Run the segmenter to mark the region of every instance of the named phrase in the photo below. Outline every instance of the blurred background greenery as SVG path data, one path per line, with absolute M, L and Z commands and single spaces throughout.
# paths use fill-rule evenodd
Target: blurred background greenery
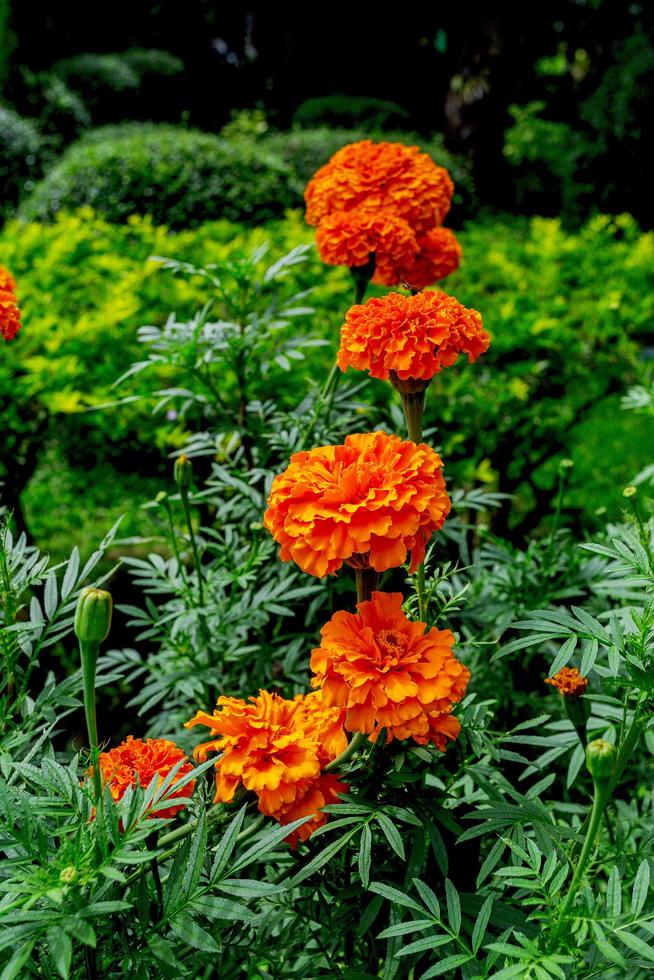
M 210 297 L 204 281 L 162 275 L 151 255 L 165 255 L 205 265 L 270 238 L 276 255 L 313 237 L 302 218 L 302 191 L 311 174 L 343 144 L 369 136 L 418 144 L 452 173 L 457 189 L 449 223 L 461 237 L 465 262 L 444 288 L 481 311 L 494 343 L 472 376 L 464 367 L 438 379 L 429 407 L 450 480 L 469 487 L 479 483 L 514 494 L 514 505 L 495 517 L 497 531 L 521 541 L 538 530 L 551 508 L 561 458 L 574 460 L 567 516 L 582 529 L 620 514 L 620 489 L 654 458 L 651 416 L 620 411 L 621 396 L 646 377 L 652 339 L 651 162 L 643 148 L 654 81 L 653 6 L 600 0 L 560 0 L 527 5 L 405 5 L 391 23 L 370 5 L 333 5 L 319 26 L 314 11 L 281 11 L 271 5 L 192 2 L 116 3 L 100 11 L 66 1 L 48 6 L 29 0 L 0 0 L 0 261 L 17 277 L 25 330 L 0 352 L 0 406 L 3 422 L 0 468 L 3 501 L 40 546 L 62 556 L 76 542 L 86 552 L 120 513 L 129 512 L 124 534 L 148 533 L 148 515 L 137 506 L 168 481 L 170 455 L 189 435 L 174 413 L 154 415 L 143 401 L 99 410 L 116 396 L 111 384 L 139 357 L 138 326 L 191 317 Z M 317 287 L 310 301 L 319 312 L 296 323 L 328 340 L 291 374 L 279 372 L 280 401 L 291 408 L 330 364 L 350 290 L 345 270 L 325 269 L 314 257 L 295 274 L 297 288 Z M 379 398 L 379 386 L 366 387 L 361 397 Z

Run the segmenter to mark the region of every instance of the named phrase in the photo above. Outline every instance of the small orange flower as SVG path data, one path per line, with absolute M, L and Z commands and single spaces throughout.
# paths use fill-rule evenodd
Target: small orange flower
M 373 378 L 388 379 L 393 374 L 396 378 L 428 381 L 444 367 L 453 365 L 460 353 L 466 353 L 470 362 L 488 349 L 490 338 L 483 328 L 480 313 L 466 308 L 453 297 L 439 291 L 423 291 L 412 296 L 392 292 L 381 298 L 372 298 L 365 303 L 349 308 L 342 328 L 338 364 L 343 372 L 350 366 L 359 370 L 367 370 Z
M 210 750 L 222 753 L 216 764 L 216 787 L 215 802 L 230 802 L 240 784 L 257 795 L 261 812 L 276 819 L 283 825 L 311 813 L 315 817 L 289 836 L 292 845 L 299 839 L 306 840 L 327 818 L 319 809 L 328 803 L 336 802 L 338 793 L 347 791 L 347 787 L 329 774 L 321 774 L 322 769 L 346 748 L 347 740 L 343 727 L 343 711 L 325 705 L 318 691 L 289 700 L 262 690 L 259 695 L 246 700 L 220 696 L 217 709 L 211 714 L 199 711 L 185 726 L 189 728 L 199 724 L 207 726 L 214 737 L 196 748 L 195 757 L 203 761 Z
M 564 667 L 553 676 L 545 679 L 545 683 L 556 687 L 564 697 L 577 698 L 582 696 L 586 691 L 588 687 L 588 678 L 581 675 L 581 674 L 575 667 Z
M 374 592 L 371 600 L 358 603 L 357 613 L 337 612 L 321 631 L 321 645 L 312 652 L 311 667 L 316 675 L 312 684 L 320 686 L 325 704 L 346 708 L 345 726 L 348 730 L 375 734 L 385 727 L 389 740 L 411 738 L 422 745 L 431 742 L 443 751 L 448 739 L 456 739 L 461 725 L 451 713 L 453 704 L 462 699 L 471 673 L 453 656 L 454 635 L 448 630 L 427 629 L 424 623 L 409 621 L 402 611 L 402 594 Z
M 13 277 L 6 268 L 0 265 L 0 334 L 6 342 L 13 339 L 21 328 L 20 311 L 16 301 L 15 290 L 16 285 Z
M 383 267 L 391 269 L 410 265 L 418 249 L 414 232 L 407 222 L 391 213 L 367 211 L 363 209 L 334 212 L 326 216 L 320 223 L 316 232 L 316 244 L 321 260 L 327 264 L 354 267 L 365 266 L 370 260 L 371 256 L 375 256 L 376 263 L 382 263 Z
M 129 786 L 136 785 L 137 781 L 143 789 L 148 786 L 155 775 L 159 777 L 159 784 L 180 761 L 185 760 L 174 777 L 171 788 L 183 777 L 192 771 L 193 767 L 182 750 L 170 741 L 162 739 L 138 739 L 128 736 L 126 740 L 115 748 L 99 755 L 99 766 L 103 787 L 108 785 L 111 796 L 116 801 L 121 799 Z M 185 803 L 178 806 L 171 806 L 153 811 L 148 815 L 163 818 L 172 817 L 185 807 Z M 173 797 L 182 800 L 190 798 L 194 792 L 195 780 L 190 780 Z
M 264 524 L 281 547 L 280 556 L 283 561 L 293 560 L 305 571 L 318 577 L 335 573 L 344 563 L 368 565 L 379 572 L 401 565 L 411 551 L 413 572 L 424 559 L 426 545 L 433 532 L 441 528 L 451 506 L 441 471 L 442 460 L 429 446 L 399 439 L 381 432 L 349 435 L 343 445 L 320 447 L 294 454 L 287 469 L 272 482 Z
M 350 144 L 337 151 L 325 165 L 319 169 L 305 190 L 306 218 L 309 224 L 318 225 L 326 216 L 338 211 L 348 211 L 361 208 L 374 212 L 385 211 L 404 219 L 418 233 L 424 233 L 436 225 L 441 224 L 450 208 L 453 191 L 453 184 L 447 171 L 433 162 L 430 157 L 417 148 L 389 142 L 373 143 L 370 139 Z
M 404 284 L 415 290 L 420 290 L 449 275 L 458 269 L 462 255 L 461 247 L 454 233 L 448 229 L 441 226 L 432 229 L 417 239 L 417 251 L 408 262 L 394 262 L 388 254 L 383 251 L 378 257 L 373 283 L 389 286 Z

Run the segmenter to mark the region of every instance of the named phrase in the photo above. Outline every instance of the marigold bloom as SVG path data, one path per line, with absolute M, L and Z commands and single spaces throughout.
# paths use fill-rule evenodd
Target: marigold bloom
M 368 565 L 379 572 L 401 565 L 411 551 L 413 572 L 424 559 L 426 545 L 432 533 L 442 526 L 451 506 L 441 471 L 442 460 L 429 446 L 399 439 L 381 432 L 349 435 L 343 445 L 320 447 L 294 454 L 287 469 L 273 481 L 263 522 L 280 546 L 280 556 L 283 561 L 293 560 L 305 571 L 318 577 L 334 573 L 345 563 Z
M 461 352 L 467 354 L 469 361 L 473 361 L 489 347 L 490 337 L 483 328 L 480 313 L 466 308 L 452 296 L 439 290 L 421 292 L 414 295 L 390 293 L 381 298 L 371 298 L 364 304 L 355 305 L 348 310 L 345 322 L 341 329 L 341 341 L 338 357 L 339 366 L 343 372 L 350 366 L 359 370 L 367 370 L 373 378 L 388 379 L 393 374 L 396 378 L 428 381 L 444 367 L 452 365 Z
M 564 697 L 568 697 L 577 698 L 582 696 L 586 691 L 588 687 L 588 678 L 581 675 L 581 674 L 575 667 L 564 667 L 553 676 L 545 679 L 545 683 L 556 687 Z
M 448 739 L 456 739 L 461 725 L 451 713 L 453 704 L 462 699 L 471 673 L 453 656 L 454 635 L 448 630 L 427 629 L 424 623 L 409 621 L 402 611 L 403 596 L 399 593 L 373 592 L 372 599 L 358 604 L 356 613 L 338 611 L 322 629 L 320 646 L 312 651 L 311 667 L 315 674 L 313 686 L 321 686 L 324 703 L 346 708 L 345 726 L 348 730 L 375 734 L 385 727 L 389 740 L 411 738 L 422 745 L 431 742 L 442 751 Z
M 390 286 L 402 283 L 416 290 L 420 290 L 449 275 L 458 269 L 462 255 L 462 249 L 454 233 L 449 229 L 439 226 L 418 237 L 416 242 L 417 250 L 409 262 L 403 261 L 395 262 L 387 252 L 381 252 L 378 257 L 373 283 Z
M 320 223 L 316 232 L 316 244 L 321 260 L 327 264 L 354 267 L 365 266 L 370 260 L 371 254 L 375 256 L 376 263 L 391 269 L 409 266 L 417 252 L 418 246 L 414 232 L 407 222 L 391 213 L 366 211 L 362 208 L 349 211 L 340 211 L 329 214 Z
M 148 786 L 155 775 L 159 777 L 159 784 L 181 760 L 185 760 L 176 774 L 171 785 L 171 791 L 179 780 L 193 770 L 193 766 L 182 750 L 170 741 L 163 739 L 138 739 L 128 736 L 126 740 L 115 748 L 99 755 L 99 766 L 103 787 L 108 786 L 112 798 L 116 801 L 121 799 L 129 786 L 136 785 L 137 781 L 143 789 Z M 151 811 L 150 815 L 162 818 L 172 817 L 184 808 L 185 803 Z M 191 780 L 181 787 L 174 797 L 183 800 L 192 797 L 196 780 Z
M 405 220 L 417 233 L 424 233 L 434 226 L 442 223 L 450 207 L 453 190 L 453 184 L 447 170 L 435 164 L 428 155 L 420 151 L 418 147 L 388 142 L 374 143 L 368 139 L 347 145 L 335 153 L 326 164 L 317 171 L 305 189 L 306 219 L 310 225 L 318 225 L 326 216 L 338 211 L 349 211 L 362 208 L 374 212 L 385 211 Z
M 322 775 L 321 770 L 347 747 L 347 738 L 343 730 L 343 710 L 327 706 L 317 692 L 289 700 L 262 690 L 257 697 L 250 697 L 249 702 L 238 698 L 220 697 L 214 714 L 199 711 L 185 726 L 204 725 L 211 729 L 212 739 L 198 746 L 195 751 L 196 758 L 204 761 L 209 751 L 223 753 L 216 763 L 216 787 L 215 802 L 231 802 L 239 784 L 256 793 L 261 812 L 285 824 L 312 813 L 315 817 L 290 836 L 292 845 L 299 838 L 305 840 L 327 817 L 318 810 L 327 803 L 336 802 L 338 793 L 347 791 L 347 787 L 329 774 Z
M 0 265 L 0 334 L 6 342 L 13 339 L 21 327 L 20 313 L 15 294 L 16 283 L 13 277 L 6 268 Z

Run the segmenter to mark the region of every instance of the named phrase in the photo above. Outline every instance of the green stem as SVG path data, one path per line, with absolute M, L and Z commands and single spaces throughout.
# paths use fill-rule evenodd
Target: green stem
M 357 604 L 372 599 L 372 593 L 376 590 L 378 579 L 378 573 L 373 569 L 366 567 L 356 567 L 355 569 L 357 600 Z
M 167 497 L 163 505 L 167 515 L 172 546 L 176 561 L 183 581 L 186 589 L 188 590 L 189 586 L 185 568 L 182 561 L 177 541 L 177 537 L 170 502 Z
M 628 498 L 631 506 L 638 526 L 641 543 L 647 555 L 650 568 L 654 570 L 654 558 L 651 551 L 650 536 L 644 524 L 637 501 L 634 487 L 634 494 Z
M 96 697 L 95 685 L 97 660 L 99 651 L 99 643 L 79 640 L 80 654 L 82 666 L 83 684 L 83 698 L 93 774 L 94 795 L 96 806 L 100 804 L 102 797 L 101 778 L 99 768 L 99 749 L 97 728 Z
M 150 862 L 150 867 L 152 874 L 156 895 L 155 915 L 153 918 L 154 923 L 160 921 L 163 915 L 164 904 L 162 884 L 159 869 L 158 860 L 155 852 Z M 157 839 L 159 834 L 155 830 L 146 840 L 146 845 L 149 851 L 156 852 L 158 845 Z
M 200 607 L 204 605 L 204 586 L 202 572 L 192 520 L 189 502 L 188 489 L 181 486 L 180 490 L 183 510 L 187 526 L 192 549 L 193 557 L 198 583 L 198 594 Z
M 609 796 L 611 796 L 615 790 L 625 769 L 628 764 L 633 753 L 647 724 L 648 719 L 644 716 L 640 716 L 638 707 L 635 712 L 634 717 L 625 737 L 621 744 L 618 753 L 615 767 L 609 783 Z
M 322 772 L 330 772 L 339 768 L 347 762 L 362 745 L 367 739 L 367 735 L 362 732 L 355 732 L 345 750 L 325 767 Z
M 409 439 L 418 445 L 422 440 L 422 425 L 426 387 L 418 391 L 401 391 L 402 404 L 406 422 Z M 416 570 L 415 582 L 419 608 L 419 618 L 421 622 L 428 624 L 428 600 L 425 582 L 425 567 L 423 561 Z
M 428 599 L 426 591 L 425 578 L 425 567 L 424 562 L 419 565 L 416 574 L 416 589 L 419 607 L 419 621 L 428 625 Z
M 556 949 L 565 926 L 565 922 L 573 903 L 581 882 L 586 871 L 602 821 L 604 809 L 611 795 L 610 782 L 594 783 L 594 796 L 590 819 L 581 853 L 565 900 L 558 921 L 551 938 L 551 948 Z
M 86 973 L 88 980 L 97 980 L 98 976 L 96 957 L 96 952 L 95 948 L 89 945 L 85 945 L 85 959 Z

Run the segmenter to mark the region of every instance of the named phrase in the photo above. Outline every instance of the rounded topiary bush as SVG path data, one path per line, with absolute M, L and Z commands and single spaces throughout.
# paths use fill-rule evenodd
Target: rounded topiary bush
M 10 209 L 21 197 L 25 192 L 31 190 L 35 182 L 41 176 L 43 142 L 40 132 L 31 120 L 23 118 L 11 110 L 0 106 L 0 186 L 2 190 L 0 210 L 4 211 Z
M 296 125 L 307 128 L 329 126 L 359 128 L 369 132 L 410 125 L 410 114 L 396 103 L 381 99 L 359 96 L 331 95 L 306 100 L 298 106 L 293 115 L 293 121 Z
M 29 219 L 50 220 L 60 211 L 88 205 L 111 221 L 123 222 L 133 214 L 149 214 L 155 222 L 175 227 L 183 227 L 218 218 L 247 222 L 260 222 L 279 216 L 289 207 L 297 206 L 302 194 L 283 161 L 251 142 L 227 141 L 213 135 L 169 126 L 134 126 L 110 127 L 71 146 L 20 209 L 21 216 Z

